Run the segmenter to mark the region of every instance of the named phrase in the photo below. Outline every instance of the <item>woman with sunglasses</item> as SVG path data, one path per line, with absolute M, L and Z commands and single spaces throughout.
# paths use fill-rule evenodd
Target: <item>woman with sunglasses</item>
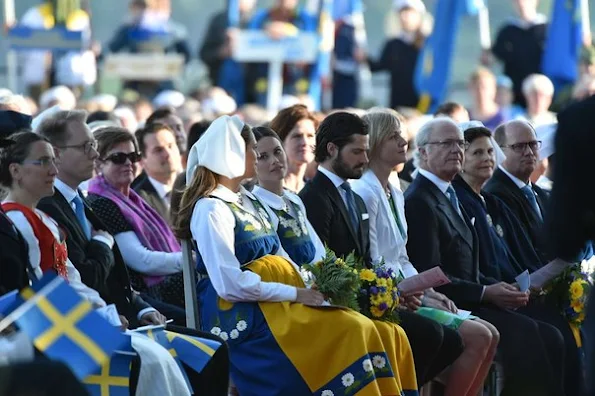
M 54 195 L 54 182 L 57 174 L 56 159 L 52 145 L 45 138 L 31 132 L 20 132 L 8 138 L 14 143 L 0 150 L 0 184 L 8 190 L 8 194 L 2 203 L 2 208 L 6 213 L 27 243 L 28 257 L 28 275 L 31 280 L 39 280 L 46 271 L 53 271 L 67 280 L 78 293 L 97 307 L 105 306 L 105 302 L 96 291 L 82 283 L 80 274 L 69 260 L 64 234 L 55 221 L 36 207 L 41 198 Z
M 118 127 L 109 127 L 98 130 L 95 134 L 98 145 L 97 150 L 100 156 L 96 161 L 97 176 L 89 182 L 89 203 L 115 239 L 121 251 L 124 261 L 131 271 L 131 281 L 135 289 L 146 293 L 151 297 L 161 301 L 183 307 L 184 297 L 181 247 L 164 219 L 130 187 L 135 177 L 137 167 L 141 157 L 135 137 L 126 130 Z

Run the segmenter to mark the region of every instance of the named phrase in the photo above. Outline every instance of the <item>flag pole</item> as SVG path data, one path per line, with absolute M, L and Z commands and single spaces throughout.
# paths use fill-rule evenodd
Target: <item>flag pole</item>
M 581 2 L 580 6 L 581 12 L 581 20 L 583 32 L 583 45 L 588 46 L 592 45 L 592 39 L 590 21 L 590 17 L 589 0 L 580 0 Z
M 8 49 L 6 56 L 7 78 L 7 86 L 11 91 L 16 93 L 18 90 L 18 82 L 17 69 L 18 67 L 16 50 Z M 4 22 L 5 32 L 16 24 L 16 15 L 15 11 L 14 0 L 4 0 Z
M 480 45 L 483 50 L 490 50 L 492 46 L 491 38 L 489 15 L 488 5 L 484 2 L 478 9 L 478 20 L 480 40 Z

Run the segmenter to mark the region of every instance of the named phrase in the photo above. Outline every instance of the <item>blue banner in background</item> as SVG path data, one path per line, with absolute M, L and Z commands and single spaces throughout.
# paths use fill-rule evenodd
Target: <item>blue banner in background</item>
M 552 6 L 551 20 L 548 30 L 542 62 L 542 72 L 550 78 L 556 88 L 572 83 L 577 80 L 578 74 L 577 68 L 582 42 L 582 20 L 580 0 L 556 0 Z
M 414 78 L 415 85 L 420 96 L 418 108 L 422 113 L 432 112 L 445 98 L 447 91 L 457 36 L 461 19 L 465 15 L 474 15 L 483 4 L 483 0 L 439 0 L 436 5 L 434 13 L 434 25 L 432 33 L 427 39 L 420 53 L 417 63 Z

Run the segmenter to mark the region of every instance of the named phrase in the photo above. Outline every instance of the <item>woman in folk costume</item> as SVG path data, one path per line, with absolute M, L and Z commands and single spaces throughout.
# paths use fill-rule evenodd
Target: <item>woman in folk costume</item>
M 54 85 L 65 85 L 69 87 L 87 87 L 94 84 L 97 77 L 96 58 L 92 50 L 86 49 L 82 51 L 43 51 L 35 50 L 24 52 L 22 56 L 23 77 L 25 84 L 34 98 L 38 98 L 42 91 Z M 82 31 L 84 40 L 90 41 L 90 17 L 80 6 L 80 0 L 45 0 L 38 6 L 29 9 L 19 21 L 19 25 L 34 29 L 50 29 L 60 26 L 64 27 L 70 31 Z M 86 47 L 90 47 L 90 42 L 86 42 Z
M 256 147 L 258 154 L 256 169 L 258 185 L 254 187 L 252 193 L 265 204 L 273 227 L 276 231 L 283 249 L 292 261 L 298 265 L 313 263 L 325 257 L 325 247 L 308 220 L 305 207 L 299 196 L 282 187 L 288 168 L 288 161 L 279 136 L 271 129 L 267 127 L 258 127 L 253 129 L 257 144 Z
M 366 114 L 363 118 L 369 126 L 370 144 L 369 167 L 361 178 L 352 183 L 352 188 L 365 202 L 370 218 L 370 247 L 372 260 L 376 262 L 385 261 L 385 265 L 402 274 L 406 278 L 416 275 L 417 271 L 409 260 L 406 249 L 407 233 L 403 194 L 398 186 L 392 185 L 389 181 L 390 173 L 397 165 L 406 161 L 407 143 L 401 134 L 401 125 L 396 111 L 389 109 L 377 109 Z M 491 324 L 475 317 L 471 320 L 463 320 L 458 316 L 455 304 L 444 295 L 430 289 L 424 292 L 421 308 L 411 310 L 459 332 L 465 346 L 462 354 L 453 362 L 445 376 L 445 396 L 475 396 L 480 392 L 495 355 L 499 339 L 499 333 Z
M 250 128 L 237 117 L 224 116 L 214 121 L 205 134 L 191 149 L 188 164 L 188 185 L 183 197 L 177 230 L 179 238 L 195 240 L 198 254 L 197 268 L 203 276 L 198 285 L 201 326 L 228 341 L 232 366 L 231 376 L 241 395 L 390 395 L 417 394 L 412 356 L 406 336 L 397 326 L 374 322 L 354 311 L 334 308 L 318 308 L 325 298 L 318 292 L 305 287 L 296 266 L 275 253 L 283 252 L 266 210 L 256 198 L 240 186 L 241 180 L 254 176 L 256 158 L 254 137 Z M 397 373 L 397 363 L 409 369 L 407 378 L 400 377 Z

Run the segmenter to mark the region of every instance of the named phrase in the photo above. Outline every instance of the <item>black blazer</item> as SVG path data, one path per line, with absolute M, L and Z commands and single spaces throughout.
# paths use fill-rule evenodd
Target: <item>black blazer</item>
M 169 209 L 156 190 L 145 172 L 143 172 L 134 180 L 131 186 L 152 208 L 156 210 L 167 223 L 171 225 L 171 218 Z
M 81 274 L 82 281 L 88 286 L 98 291 L 103 299 L 108 303 L 114 303 L 120 314 L 125 316 L 133 327 L 138 324 L 136 315 L 140 310 L 150 307 L 138 294 L 132 291 L 127 270 L 120 252 L 115 241 L 112 249 L 103 243 L 95 240 L 87 240 L 72 208 L 63 195 L 57 189 L 53 196 L 42 199 L 38 205 L 39 209 L 51 216 L 64 230 L 68 234 L 66 239 L 69 259 Z M 87 218 L 95 230 L 106 230 L 106 228 L 83 198 Z
M 26 242 L 11 221 L 0 207 L 0 296 L 15 289 L 21 289 L 29 285 L 28 270 L 28 247 Z
M 419 174 L 414 180 L 405 193 L 405 211 L 408 228 L 408 236 L 407 251 L 411 262 L 421 272 L 439 265 L 452 282 L 437 289 L 445 294 L 461 307 L 471 310 L 476 309 L 481 300 L 483 285 L 492 284 L 497 281 L 483 276 L 479 269 L 479 249 L 477 236 L 469 218 L 461 206 L 464 219 L 459 215 L 446 196 L 431 181 Z
M 355 230 L 350 219 L 348 210 L 339 192 L 330 179 L 321 172 L 317 172 L 316 176 L 305 186 L 299 194 L 306 208 L 309 221 L 322 241 L 340 257 L 345 257 L 353 252 L 368 265 L 370 264 L 369 229 L 369 219 L 365 204 L 361 197 L 354 192 L 357 209 L 361 218 L 359 230 Z
M 498 168 L 483 189 L 499 198 L 509 207 L 519 220 L 525 232 L 529 237 L 534 249 L 537 253 L 541 261 L 541 264 L 545 264 L 552 259 L 546 244 L 545 238 L 543 221 L 534 210 L 526 197 L 518 187 L 502 170 Z M 542 216 L 546 218 L 546 207 L 548 199 L 548 193 L 536 185 L 531 184 L 536 194 L 537 202 L 541 210 Z

